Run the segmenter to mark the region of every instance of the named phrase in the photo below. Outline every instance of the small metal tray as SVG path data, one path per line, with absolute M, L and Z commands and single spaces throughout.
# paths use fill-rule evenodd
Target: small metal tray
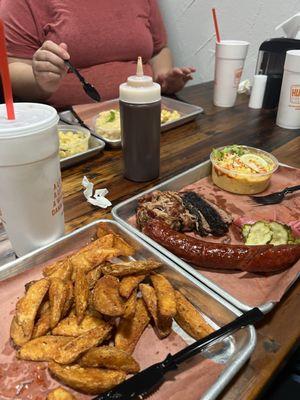
M 182 116 L 178 119 L 161 125 L 161 132 L 163 132 L 182 125 L 193 120 L 197 118 L 197 116 L 203 112 L 203 108 L 170 98 L 166 97 L 162 97 L 162 107 L 171 111 L 177 110 Z M 85 110 L 86 111 L 78 112 L 80 117 L 89 128 L 93 134 L 100 138 L 107 143 L 110 147 L 117 148 L 121 147 L 121 139 L 111 140 L 104 137 L 99 134 L 95 131 L 95 123 L 97 116 L 100 112 L 105 111 L 111 109 L 119 109 L 119 99 L 115 99 L 107 101 L 100 103 L 91 105 L 90 107 L 84 106 Z M 74 120 L 76 117 L 73 112 L 72 116 L 70 115 L 70 121 L 72 120 L 75 124 Z M 69 120 L 68 111 L 66 111 L 63 117 Z M 71 115 L 72 111 L 69 111 Z
M 95 234 L 100 224 L 106 224 L 111 229 L 125 238 L 136 250 L 135 259 L 153 258 L 163 263 L 161 271 L 171 282 L 175 288 L 179 288 L 184 291 L 185 296 L 201 311 L 206 319 L 216 328 L 229 322 L 241 313 L 237 309 L 190 275 L 166 257 L 116 222 L 109 220 L 98 220 L 63 237 L 48 245 L 22 257 L 15 261 L 0 267 L 0 280 L 4 281 L 23 272 L 61 256 L 88 243 Z M 211 400 L 216 398 L 248 359 L 253 351 L 256 343 L 256 336 L 254 327 L 250 326 L 238 331 L 223 341 L 224 346 L 215 345 L 210 347 L 202 355 L 223 366 L 222 372 L 201 398 L 203 400 Z M 177 333 L 186 339 L 191 341 L 187 334 L 180 333 L 180 328 Z
M 105 142 L 91 134 L 89 141 L 89 147 L 87 151 L 73 155 L 74 156 L 67 157 L 60 160 L 61 169 L 65 169 L 77 164 L 98 154 L 103 150 L 105 146 Z M 86 130 L 86 128 L 77 125 L 61 124 L 58 126 L 58 130 L 74 130 L 75 127 L 78 131 L 82 130 Z
M 122 224 L 131 231 L 153 246 L 168 257 L 176 262 L 182 268 L 198 279 L 238 308 L 244 311 L 247 311 L 253 307 L 244 303 L 230 294 L 221 287 L 206 277 L 190 265 L 141 232 L 127 221 L 135 215 L 138 199 L 148 193 L 150 193 L 156 190 L 164 191 L 171 190 L 179 190 L 186 186 L 195 182 L 211 174 L 211 162 L 208 160 L 182 173 L 177 175 L 172 178 L 149 189 L 115 206 L 112 210 L 112 214 L 115 220 Z M 259 306 L 260 310 L 265 313 L 269 312 L 275 306 L 275 302 L 267 302 Z

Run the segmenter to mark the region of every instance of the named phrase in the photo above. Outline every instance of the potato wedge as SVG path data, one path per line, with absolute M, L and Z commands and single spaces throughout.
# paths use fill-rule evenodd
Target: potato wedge
M 48 335 L 33 339 L 28 342 L 21 347 L 16 356 L 20 359 L 32 361 L 49 361 L 53 360 L 53 357 L 57 351 L 58 348 L 65 345 L 73 339 L 61 336 L 52 336 Z
M 120 370 L 124 371 L 128 373 L 137 373 L 140 369 L 139 364 L 135 361 L 133 357 L 124 351 L 112 346 L 102 346 L 91 349 L 85 353 L 79 362 L 80 365 L 84 367 L 102 367 L 112 369 Z
M 64 262 L 60 264 L 56 270 L 52 273 L 47 276 L 52 278 L 56 277 L 62 279 L 63 281 L 67 281 L 71 279 L 73 272 L 73 266 L 71 262 L 69 257 L 67 257 L 64 261 Z
M 160 320 L 158 313 L 157 299 L 155 291 L 153 287 L 147 284 L 140 284 L 139 287 L 144 301 L 150 314 L 153 318 L 157 333 L 159 338 L 163 338 L 167 336 L 171 333 L 172 327 L 172 318 L 165 318 L 162 320 Z
M 86 278 L 85 273 L 82 269 L 77 269 L 75 282 L 74 289 L 75 309 L 78 323 L 80 323 L 83 319 L 88 305 L 89 289 L 88 283 Z
M 139 283 L 143 281 L 147 275 L 143 274 L 141 275 L 134 275 L 126 276 L 121 280 L 119 290 L 121 296 L 126 298 L 128 299 L 134 290 L 134 289 L 138 287 Z
M 87 273 L 86 277 L 88 284 L 90 290 L 93 289 L 97 282 L 100 278 L 102 275 L 102 265 L 99 265 L 99 266 L 95 268 Z
M 133 352 L 138 341 L 144 330 L 150 322 L 150 317 L 147 309 L 143 300 L 138 298 L 136 308 L 136 312 L 134 318 L 130 319 L 124 319 L 122 318 L 117 328 L 117 331 L 115 337 L 115 347 L 122 350 L 127 352 L 129 355 Z
M 51 361 L 48 365 L 49 370 L 52 375 L 68 386 L 80 392 L 88 394 L 99 394 L 111 389 L 125 380 L 127 374 L 123 371 L 119 371 L 106 369 L 90 368 L 84 368 L 76 364 L 71 366 L 63 366 Z
M 134 274 L 143 274 L 158 268 L 161 266 L 161 263 L 157 261 L 150 259 L 139 261 L 132 261 L 120 263 L 116 264 L 108 263 L 102 268 L 102 272 L 107 275 L 113 275 L 111 276 L 121 277 Z
M 59 387 L 55 389 L 48 393 L 46 400 L 76 400 L 76 398 L 68 391 L 61 387 Z
M 124 311 L 123 318 L 128 319 L 130 319 L 134 317 L 136 309 L 137 297 L 137 289 L 134 290 L 134 291 L 126 302 Z
M 24 296 L 17 302 L 16 309 L 15 322 L 22 328 L 24 336 L 24 340 L 29 341 L 32 335 L 35 319 L 40 306 L 49 288 L 50 283 L 49 279 L 45 278 L 36 282 L 32 285 L 30 287 Z
M 177 304 L 177 313 L 175 319 L 179 326 L 184 330 L 192 337 L 197 340 L 202 338 L 206 336 L 214 331 L 212 327 L 206 322 L 199 312 L 179 291 L 175 291 L 176 300 Z
M 172 318 L 176 315 L 176 302 L 174 289 L 170 283 L 163 275 L 159 274 L 152 274 L 150 277 L 156 293 L 158 305 L 158 312 L 159 318 L 163 319 L 167 319 Z
M 60 321 L 58 325 L 52 330 L 52 335 L 69 336 L 76 337 L 81 335 L 95 328 L 100 327 L 106 328 L 109 324 L 102 320 L 91 315 L 85 315 L 81 323 L 79 325 L 75 313 L 70 313 L 70 315 L 64 319 Z
M 60 278 L 52 277 L 50 279 L 49 295 L 50 309 L 50 325 L 52 329 L 55 327 L 60 320 L 63 314 L 64 307 L 67 297 L 67 290 L 65 284 Z
M 121 256 L 131 256 L 135 253 L 135 249 L 124 240 L 120 235 L 114 234 L 113 236 L 114 238 L 113 247 L 118 249 L 120 253 Z
M 36 323 L 35 323 L 32 335 L 32 339 L 35 338 L 46 335 L 51 329 L 50 322 L 50 315 L 51 313 L 49 300 L 43 304 L 42 310 L 40 307 L 39 313 L 39 317 Z
M 66 282 L 65 280 L 66 296 L 66 300 L 64 306 L 63 305 L 62 317 L 65 317 L 68 313 L 73 305 L 74 299 L 74 290 L 73 283 L 71 280 L 67 280 Z
M 123 301 L 119 293 L 119 280 L 115 277 L 107 275 L 99 279 L 94 289 L 93 296 L 93 302 L 94 308 L 102 314 L 108 316 L 117 317 L 123 315 L 125 310 Z
M 61 364 L 69 364 L 74 362 L 83 353 L 91 348 L 100 344 L 107 338 L 113 328 L 108 324 L 94 328 L 90 330 L 75 338 L 74 338 L 65 345 L 60 347 L 57 351 L 53 358 L 54 361 Z
M 10 330 L 10 336 L 16 346 L 21 346 L 28 342 L 28 336 L 25 336 L 22 327 L 17 323 L 16 318 L 16 316 L 14 316 L 11 323 Z

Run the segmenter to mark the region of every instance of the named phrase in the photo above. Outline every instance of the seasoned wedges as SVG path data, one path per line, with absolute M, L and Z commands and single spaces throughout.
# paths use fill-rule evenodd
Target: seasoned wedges
M 179 291 L 175 291 L 176 300 L 177 304 L 177 313 L 175 319 L 179 326 L 184 330 L 192 337 L 197 340 L 202 338 L 213 332 L 213 328 L 208 324 L 197 310 Z
M 128 373 L 137 373 L 140 369 L 139 364 L 135 361 L 133 357 L 126 352 L 115 347 L 111 346 L 102 346 L 100 347 L 92 348 L 84 354 L 80 361 L 80 365 L 86 367 L 102 367 L 112 369 L 120 370 L 124 371 Z
M 16 307 L 15 323 L 19 325 L 22 329 L 24 338 L 20 341 L 24 343 L 30 340 L 33 331 L 35 319 L 36 315 L 46 293 L 47 293 L 50 283 L 48 279 L 44 278 L 32 284 L 26 293 L 25 296 L 20 299 L 17 304 Z M 15 331 L 17 329 L 12 329 L 12 336 Z M 13 335 L 12 338 L 15 342 Z
M 33 339 L 28 342 L 22 346 L 17 355 L 19 359 L 34 361 L 51 361 L 55 355 L 59 347 L 65 345 L 73 339 L 65 337 L 59 336 L 48 336 L 44 336 Z
M 142 294 L 143 299 L 146 305 L 148 310 L 152 317 L 154 321 L 157 333 L 159 338 L 163 338 L 167 336 L 171 333 L 172 323 L 172 318 L 165 318 L 162 320 L 160 319 L 158 314 L 157 299 L 155 291 L 153 287 L 147 284 L 139 284 L 139 288 Z
M 150 277 L 156 293 L 158 304 L 158 313 L 160 318 L 164 319 L 173 318 L 176 314 L 176 303 L 174 290 L 172 286 L 168 280 L 164 276 L 160 274 L 154 274 L 150 276 Z
M 100 278 L 102 274 L 102 265 L 99 265 L 99 266 L 90 271 L 86 274 L 86 278 L 88 283 L 89 289 L 93 289 L 96 283 Z
M 128 299 L 134 290 L 134 289 L 138 287 L 139 283 L 140 283 L 145 279 L 146 275 L 142 274 L 143 275 L 134 275 L 126 276 L 121 280 L 119 290 L 121 296 L 126 298 Z
M 48 393 L 46 400 L 76 400 L 76 398 L 68 391 L 61 387 L 59 387 L 55 389 Z
M 58 261 L 45 267 L 43 271 L 44 276 L 50 277 L 55 278 L 53 277 L 59 278 L 65 281 L 65 280 L 69 280 L 71 279 L 73 266 L 72 265 L 69 257 L 66 258 Z
M 108 263 L 102 268 L 102 272 L 105 274 L 114 276 L 121 277 L 133 274 L 143 274 L 156 269 L 160 267 L 161 263 L 157 261 L 150 259 L 139 261 L 132 261 L 120 263 L 116 264 Z
M 63 281 L 60 278 L 52 277 L 50 279 L 49 295 L 50 309 L 50 325 L 52 329 L 55 327 L 60 320 L 62 316 L 64 307 L 67 297 L 67 289 Z
M 63 383 L 76 390 L 88 394 L 99 394 L 111 389 L 125 380 L 127 374 L 123 371 L 119 371 L 106 369 L 90 368 L 84 368 L 76 364 L 71 366 L 63 366 L 53 362 L 48 364 L 49 371 Z
M 103 327 L 103 330 L 110 326 L 108 323 L 95 317 L 91 315 L 86 315 L 80 324 L 78 324 L 76 316 L 74 313 L 70 313 L 70 315 L 64 319 L 60 321 L 60 322 L 52 331 L 52 335 L 70 336 L 75 337 L 79 336 L 95 328 L 99 327 Z
M 79 323 L 83 320 L 87 306 L 88 306 L 89 288 L 85 273 L 82 269 L 77 269 L 76 271 L 76 275 L 74 289 L 75 309 L 78 323 Z
M 104 341 L 108 336 L 112 328 L 109 324 L 105 326 L 100 326 L 89 331 L 75 338 L 74 338 L 65 345 L 60 347 L 55 355 L 54 354 L 53 360 L 58 363 L 63 364 L 68 364 L 72 363 L 83 353 L 93 347 L 98 345 Z
M 95 309 L 101 313 L 107 316 L 117 317 L 123 315 L 124 311 L 124 303 L 119 293 L 119 280 L 115 277 L 107 275 L 99 279 L 94 289 L 93 298 L 93 304 Z
M 123 316 L 123 318 L 128 319 L 130 319 L 134 317 L 136 309 L 137 297 L 137 289 L 134 290 L 134 291 L 126 302 L 125 304 L 125 308 Z
M 134 318 L 130 319 L 121 319 L 120 323 L 119 323 L 115 337 L 115 344 L 116 348 L 120 349 L 127 352 L 129 355 L 133 352 L 138 341 L 144 330 L 150 322 L 150 317 L 146 307 L 142 299 L 137 299 L 136 312 Z
M 35 338 L 46 335 L 51 329 L 50 322 L 50 315 L 51 313 L 49 300 L 43 304 L 42 311 L 40 308 L 39 313 L 40 315 L 36 323 L 35 323 L 32 335 L 32 338 Z

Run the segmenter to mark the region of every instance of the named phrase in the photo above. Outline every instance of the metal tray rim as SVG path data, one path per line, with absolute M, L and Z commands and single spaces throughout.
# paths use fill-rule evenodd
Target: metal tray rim
M 251 309 L 252 307 L 242 302 L 215 283 L 197 271 L 188 264 L 156 242 L 122 219 L 118 214 L 120 209 L 124 206 L 136 200 L 142 196 L 155 190 L 159 190 L 162 185 L 167 185 L 178 179 L 210 164 L 211 164 L 210 159 L 203 162 L 192 167 L 187 170 L 180 173 L 152 187 L 114 206 L 111 212 L 115 220 L 124 226 L 129 230 L 139 236 L 145 241 L 157 249 L 171 259 L 190 274 L 202 282 L 231 303 L 240 310 L 247 311 Z M 259 306 L 260 310 L 264 313 L 270 312 L 276 304 L 275 302 L 268 302 Z
M 122 231 L 133 239 L 137 241 L 144 247 L 158 257 L 165 263 L 172 266 L 176 270 L 192 282 L 202 290 L 236 315 L 241 315 L 241 312 L 235 307 L 205 285 L 200 281 L 192 276 L 186 271 L 182 270 L 177 264 L 144 241 L 117 221 L 105 219 L 99 219 L 88 224 L 60 238 L 49 244 L 27 254 L 18 259 L 5 264 L 0 267 L 0 281 L 4 271 L 13 268 L 14 266 L 21 265 L 23 261 L 31 258 L 32 256 L 37 255 L 52 247 L 52 246 L 65 241 L 75 236 L 79 233 L 92 227 L 102 222 L 110 223 L 119 227 Z M 214 400 L 223 390 L 233 377 L 241 368 L 250 356 L 254 349 L 256 344 L 256 332 L 254 326 L 251 325 L 245 328 L 248 332 L 249 339 L 239 357 L 226 367 L 215 382 L 206 392 L 202 397 L 202 400 Z M 15 273 L 10 276 L 16 276 L 19 273 Z M 10 278 L 7 275 L 4 279 Z

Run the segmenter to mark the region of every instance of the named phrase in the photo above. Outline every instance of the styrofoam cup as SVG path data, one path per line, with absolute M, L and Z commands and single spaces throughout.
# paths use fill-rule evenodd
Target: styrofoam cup
M 216 43 L 215 62 L 214 96 L 213 102 L 216 106 L 225 107 L 231 107 L 235 104 L 238 87 L 242 73 L 245 59 L 248 51 L 249 43 L 245 41 L 229 40 L 224 40 Z
M 3 223 L 16 255 L 21 256 L 53 241 L 64 234 L 64 219 L 62 195 L 60 165 L 58 153 L 59 145 L 57 130 L 58 115 L 55 109 L 47 105 L 34 103 L 15 103 L 15 109 L 16 119 L 11 121 L 6 118 L 5 105 L 0 104 L 0 218 Z

